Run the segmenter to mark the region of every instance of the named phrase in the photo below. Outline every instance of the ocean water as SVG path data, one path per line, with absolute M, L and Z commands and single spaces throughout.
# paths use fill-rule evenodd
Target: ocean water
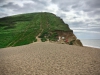
M 83 45 L 86 46 L 90 47 L 99 48 L 100 50 L 100 39 L 80 39 Z

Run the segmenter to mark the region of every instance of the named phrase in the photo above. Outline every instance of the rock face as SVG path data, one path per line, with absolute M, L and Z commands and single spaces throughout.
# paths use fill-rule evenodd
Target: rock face
M 61 44 L 65 43 L 71 45 L 83 46 L 83 45 L 79 39 L 76 39 L 78 38 L 74 35 L 72 30 L 70 31 L 64 31 L 58 30 L 56 31 L 58 35 L 58 37 L 59 41 L 58 39 L 59 43 L 63 43 Z M 60 38 L 60 39 L 59 40 L 59 38 Z

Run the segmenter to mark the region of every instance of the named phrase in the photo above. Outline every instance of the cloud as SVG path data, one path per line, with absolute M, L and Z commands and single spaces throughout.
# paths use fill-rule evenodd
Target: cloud
M 4 2 L 6 0 L 0 0 L 0 3 Z
M 94 20 L 99 21 L 100 21 L 100 18 L 98 18 Z
M 100 10 L 96 10 L 96 11 L 89 12 L 88 14 L 90 17 L 99 18 L 100 12 Z
M 73 1 L 71 0 L 67 1 L 69 0 L 62 0 L 64 1 L 60 0 L 52 0 L 52 4 L 53 3 L 57 4 L 60 10 L 67 12 L 69 12 L 71 8 L 71 4 L 73 4 L 74 0 Z
M 21 7 L 17 4 L 12 3 L 14 2 L 9 2 L 9 3 L 1 6 L 1 8 L 5 8 L 10 9 L 20 8 Z
M 0 7 L 1 9 L 6 10 L 12 10 L 11 14 L 12 12 L 12 16 L 14 14 L 26 13 L 35 12 L 37 12 L 35 11 L 40 12 L 46 9 L 47 6 L 46 5 L 44 2 L 40 3 L 42 2 L 38 0 L 36 1 L 28 0 L 30 1 L 23 0 L 22 2 L 21 0 L 13 1 L 9 0 L 8 3 L 1 6 Z M 8 15 L 11 15 L 9 12 Z M 41 7 L 42 7 L 42 8 L 41 9 Z M 6 15 L 5 14 L 5 16 L 6 16 Z
M 38 4 L 41 4 L 45 6 L 47 6 L 49 4 L 50 0 L 46 1 L 48 0 L 34 0 L 32 1 Z
M 96 9 L 100 8 L 100 0 L 87 0 L 86 4 L 90 7 L 94 8 L 98 8 Z

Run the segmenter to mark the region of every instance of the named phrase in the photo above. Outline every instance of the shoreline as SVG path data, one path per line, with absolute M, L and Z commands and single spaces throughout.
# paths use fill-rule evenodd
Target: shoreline
M 83 47 L 88 47 L 93 48 L 100 49 L 100 47 L 93 46 L 87 45 L 83 45 Z
M 96 48 L 100 49 L 100 39 L 80 39 L 83 45 L 84 46 L 89 47 Z

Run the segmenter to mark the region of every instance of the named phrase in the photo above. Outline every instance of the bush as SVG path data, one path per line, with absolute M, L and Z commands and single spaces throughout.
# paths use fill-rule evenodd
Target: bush
M 70 40 L 69 45 L 73 45 L 73 42 L 71 41 Z
M 57 41 L 57 36 L 59 35 L 55 32 L 53 33 L 49 36 L 49 40 L 53 41 Z
M 37 42 L 37 39 L 35 38 L 34 42 Z
M 69 45 L 73 45 L 73 42 L 76 40 L 73 40 L 69 42 Z
M 47 39 L 45 38 L 41 38 L 42 43 L 43 42 L 47 41 Z
M 40 36 L 38 37 L 40 38 L 44 38 L 44 36 L 48 35 L 48 32 L 42 32 Z

